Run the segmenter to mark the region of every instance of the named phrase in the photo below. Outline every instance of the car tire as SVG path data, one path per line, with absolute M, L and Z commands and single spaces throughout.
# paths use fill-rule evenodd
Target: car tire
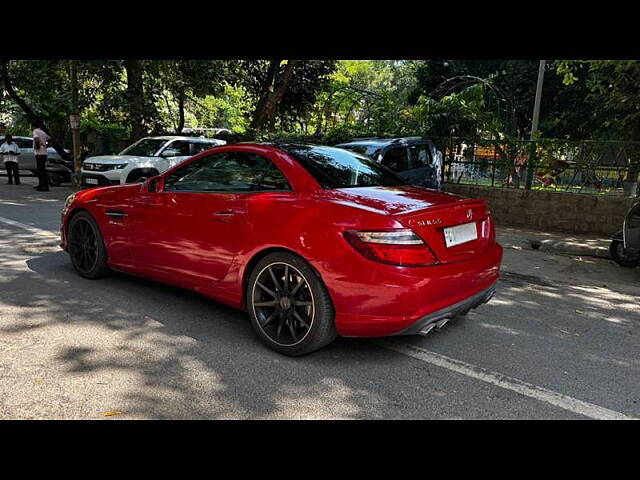
M 623 267 L 629 268 L 633 268 L 638 266 L 640 262 L 638 258 L 629 257 L 625 255 L 623 242 L 619 240 L 613 240 L 610 244 L 609 251 L 611 258 L 618 264 Z
M 246 303 L 253 327 L 261 341 L 273 350 L 288 356 L 299 356 L 308 354 L 330 344 L 337 335 L 334 323 L 334 308 L 327 290 L 320 277 L 306 261 L 293 253 L 285 252 L 276 252 L 266 256 L 257 263 L 250 274 L 247 284 Z
M 109 274 L 110 270 L 107 263 L 107 251 L 97 223 L 91 214 L 85 211 L 81 211 L 73 216 L 69 223 L 67 231 L 68 247 L 67 249 L 71 259 L 72 264 L 77 273 L 83 277 L 89 279 L 96 279 L 101 278 Z

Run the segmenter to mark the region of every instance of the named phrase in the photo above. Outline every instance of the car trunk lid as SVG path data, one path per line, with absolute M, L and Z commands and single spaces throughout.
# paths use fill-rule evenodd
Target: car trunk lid
M 362 187 L 341 189 L 332 191 L 332 200 L 383 214 L 390 215 L 403 225 L 411 229 L 429 245 L 441 264 L 467 260 L 483 252 L 495 241 L 495 233 L 485 200 L 479 199 L 468 199 L 455 195 L 413 186 L 397 186 L 395 187 Z M 445 229 L 468 223 L 475 223 L 477 239 L 447 248 L 445 240 Z
M 485 251 L 495 240 L 492 222 L 485 201 L 481 199 L 460 199 L 460 200 L 398 215 L 398 221 L 410 228 L 424 240 L 431 248 L 441 263 L 448 263 L 460 261 L 475 257 Z M 465 224 L 471 224 L 475 226 L 476 238 L 453 246 L 448 246 L 445 237 L 445 230 Z

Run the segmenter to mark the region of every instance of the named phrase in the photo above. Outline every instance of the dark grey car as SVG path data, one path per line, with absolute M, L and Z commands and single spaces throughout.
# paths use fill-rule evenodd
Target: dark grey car
M 440 190 L 442 186 L 442 155 L 430 140 L 420 137 L 402 137 L 389 139 L 379 138 L 367 138 L 355 139 L 349 142 L 336 145 L 336 147 L 345 149 L 362 154 L 380 163 L 394 171 L 411 184 L 418 185 Z

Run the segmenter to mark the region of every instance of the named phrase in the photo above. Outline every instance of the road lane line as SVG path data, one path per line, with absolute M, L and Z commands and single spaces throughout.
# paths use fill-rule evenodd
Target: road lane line
M 379 346 L 445 369 L 506 389 L 590 418 L 601 420 L 634 420 L 634 417 L 564 395 L 526 382 L 436 353 L 417 346 L 392 339 L 372 340 L 372 342 Z
M 35 235 L 48 238 L 49 239 L 60 239 L 59 235 L 47 230 L 42 229 L 16 221 L 0 216 L 0 222 L 23 229 Z

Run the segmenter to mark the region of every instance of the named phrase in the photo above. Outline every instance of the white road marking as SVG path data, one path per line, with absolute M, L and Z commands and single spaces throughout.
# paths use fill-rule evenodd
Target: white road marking
M 449 370 L 535 399 L 590 418 L 601 420 L 634 420 L 634 417 L 583 401 L 495 372 L 436 353 L 417 346 L 392 339 L 372 340 L 376 345 Z
M 0 217 L 0 222 L 23 229 L 35 235 L 49 239 L 60 239 L 59 235 L 47 230 L 42 229 L 16 221 L 4 217 Z

